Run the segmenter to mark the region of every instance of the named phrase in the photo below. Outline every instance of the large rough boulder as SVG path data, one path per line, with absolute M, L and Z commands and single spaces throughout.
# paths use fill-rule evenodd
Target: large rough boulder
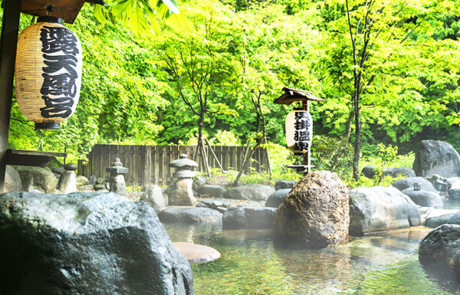
M 6 167 L 5 181 L 4 184 L 4 190 L 5 194 L 7 192 L 20 191 L 22 187 L 22 182 L 19 173 L 12 167 L 8 165 Z
M 208 208 L 184 207 L 166 207 L 159 213 L 159 217 L 162 222 L 173 223 L 185 223 L 189 224 L 198 223 L 218 223 L 222 222 L 222 213 L 212 209 Z
M 224 198 L 231 199 L 251 200 L 254 201 L 263 201 L 267 200 L 269 196 L 275 192 L 275 190 L 273 187 L 264 185 L 256 184 L 250 184 L 238 187 L 226 191 L 223 196 Z
M 272 228 L 274 215 L 277 208 L 257 207 L 247 207 L 240 206 L 236 207 L 232 207 L 226 211 L 223 215 L 223 230 L 244 229 L 268 229 Z
M 408 197 L 394 187 L 387 187 L 377 186 L 375 187 L 361 187 L 349 191 L 350 203 L 350 226 L 349 231 L 351 235 L 361 236 L 367 233 L 390 230 L 395 229 L 406 228 L 419 225 L 421 221 L 421 215 L 415 203 Z
M 436 276 L 445 280 L 453 279 L 458 281 L 460 276 L 460 225 L 446 224 L 438 227 L 433 230 L 424 238 L 420 244 L 418 252 L 420 263 L 424 266 L 428 273 Z
M 425 207 L 442 208 L 443 206 L 443 202 L 441 196 L 437 193 L 422 190 L 418 191 L 416 191 L 412 188 L 408 188 L 404 190 L 403 189 L 402 193 L 410 197 L 411 200 L 417 205 L 423 206 Z
M 414 183 L 420 183 L 421 185 L 421 190 L 428 191 L 436 193 L 438 193 L 438 191 L 433 187 L 432 183 L 424 178 L 420 177 L 408 177 L 410 178 L 405 178 L 397 180 L 392 183 L 393 186 L 399 190 L 402 191 L 408 188 L 414 188 Z
M 276 191 L 271 195 L 270 196 L 265 203 L 265 207 L 271 207 L 278 208 L 284 201 L 286 196 L 290 193 L 292 189 L 290 188 L 286 189 L 281 189 Z
M 154 209 L 157 214 L 165 207 L 165 201 L 160 187 L 156 185 L 151 185 L 142 195 L 140 198 L 140 201 L 144 201 L 148 204 Z
M 435 173 L 447 178 L 460 176 L 460 157 L 458 153 L 450 143 L 432 140 L 423 140 L 420 144 L 415 156 L 413 168 L 417 176 L 430 177 Z
M 345 239 L 348 235 L 349 219 L 349 201 L 347 189 L 346 187 L 336 174 L 328 171 L 316 171 L 308 174 L 296 184 L 292 190 L 286 197 L 284 202 L 278 208 L 275 215 L 272 232 L 275 245 L 283 247 L 289 244 L 293 244 L 315 248 L 321 248 L 331 244 L 337 243 Z
M 37 167 L 29 166 L 14 166 L 14 167 L 21 177 L 22 185 L 21 191 L 31 192 L 52 193 L 56 188 L 58 181 L 54 174 L 50 169 L 46 168 Z
M 66 195 L 25 193 L 14 192 L 0 195 L 0 210 L 0 235 L 2 239 L 0 246 L 0 279 L 2 294 L 189 294 L 193 294 L 193 275 L 189 263 L 174 247 L 153 209 L 144 202 L 133 202 L 113 193 L 75 193 Z

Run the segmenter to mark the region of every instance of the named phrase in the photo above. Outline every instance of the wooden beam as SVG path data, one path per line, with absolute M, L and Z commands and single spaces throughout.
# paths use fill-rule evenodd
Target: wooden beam
M 0 194 L 4 192 L 4 182 L 6 170 L 6 160 L 11 110 L 15 62 L 16 56 L 16 51 L 19 28 L 20 12 L 22 0 L 3 0 L 3 15 L 2 30 L 0 40 Z

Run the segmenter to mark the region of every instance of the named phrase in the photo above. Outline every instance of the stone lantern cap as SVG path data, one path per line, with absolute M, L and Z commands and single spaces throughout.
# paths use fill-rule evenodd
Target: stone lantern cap
M 194 167 L 198 167 L 198 165 L 195 161 L 188 159 L 187 155 L 186 154 L 182 154 L 178 157 L 181 158 L 170 162 L 169 165 L 171 167 L 177 168 Z
M 193 167 L 198 167 L 198 165 L 195 161 L 188 159 L 186 154 L 181 154 L 179 159 L 170 162 L 169 165 L 171 167 L 177 168 L 176 172 L 173 175 L 174 178 L 190 178 L 195 177 L 195 172 L 189 170 Z
M 108 168 L 106 168 L 106 172 L 112 173 L 125 174 L 129 172 L 129 169 L 122 166 L 122 163 L 121 163 L 119 158 L 117 158 L 116 157 L 115 162 L 111 163 L 112 166 Z

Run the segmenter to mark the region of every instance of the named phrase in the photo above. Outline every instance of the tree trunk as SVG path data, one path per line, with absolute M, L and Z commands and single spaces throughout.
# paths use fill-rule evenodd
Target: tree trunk
M 359 83 L 358 86 L 355 86 L 354 101 L 355 123 L 355 142 L 354 147 L 353 170 L 353 179 L 358 182 L 360 173 L 359 168 L 360 153 L 361 141 L 361 131 L 360 110 L 361 110 L 360 103 L 360 94 Z
M 261 173 L 261 154 L 259 149 L 257 152 L 257 160 L 258 173 Z M 261 132 L 260 131 L 260 125 L 261 117 L 259 111 L 257 114 L 257 133 Z

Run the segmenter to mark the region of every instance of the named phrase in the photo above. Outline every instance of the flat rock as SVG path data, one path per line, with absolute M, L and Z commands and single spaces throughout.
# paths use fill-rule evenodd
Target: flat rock
M 264 185 L 256 184 L 249 184 L 242 186 L 233 188 L 229 190 L 224 193 L 223 197 L 227 199 L 235 199 L 246 200 L 259 201 L 263 201 L 267 200 L 269 196 L 275 192 L 275 190 L 273 187 Z
M 291 245 L 295 245 L 300 247 L 321 248 L 338 243 L 347 237 L 350 219 L 349 216 L 349 200 L 347 188 L 337 175 L 328 171 L 315 171 L 308 174 L 297 183 L 276 211 L 272 229 L 274 246 L 283 248 Z
M 134 202 L 113 193 L 76 193 L 64 195 L 11 192 L 0 196 L 0 204 L 9 204 L 0 207 L 1 265 L 0 271 L 2 294 L 157 294 L 161 295 L 180 294 L 193 294 L 193 275 L 189 263 L 174 247 L 153 209 L 144 202 Z
M 265 203 L 265 207 L 271 207 L 278 208 L 284 201 L 286 196 L 290 193 L 292 189 L 290 188 L 286 189 L 280 189 L 276 191 L 271 195 L 270 196 Z
M 422 140 L 415 155 L 415 158 L 413 168 L 417 176 L 430 177 L 435 173 L 447 178 L 460 176 L 460 157 L 458 153 L 450 143 L 432 140 Z
M 208 208 L 186 207 L 166 207 L 159 213 L 159 217 L 162 222 L 175 223 L 189 223 L 187 224 L 196 223 L 218 223 L 222 222 L 222 213 L 219 212 L 213 209 Z
M 223 200 L 202 200 L 201 203 L 205 205 L 207 207 L 212 209 L 216 209 L 219 207 L 223 207 L 228 208 L 232 205 L 231 204 L 229 201 Z
M 224 188 L 220 186 L 212 185 L 204 185 L 199 189 L 198 194 L 201 195 L 208 195 L 211 197 L 218 198 L 222 198 L 224 194 L 227 190 Z
M 397 188 L 398 190 L 402 191 L 408 188 L 414 188 L 414 183 L 420 183 L 421 185 L 421 190 L 428 191 L 436 193 L 438 193 L 438 192 L 433 186 L 431 182 L 422 177 L 408 177 L 410 178 L 405 178 L 397 180 L 392 183 L 393 187 Z
M 416 175 L 412 168 L 408 167 L 400 167 L 390 168 L 384 167 L 381 175 L 386 176 L 397 177 L 401 176 L 408 177 L 415 177 Z M 368 165 L 362 169 L 362 173 L 367 177 L 370 178 L 374 178 L 378 170 L 374 167 L 372 165 Z
M 435 228 L 443 224 L 448 224 L 450 221 L 451 217 L 453 217 L 455 213 L 456 213 L 460 210 L 456 209 L 452 210 L 453 209 L 434 209 L 436 210 L 431 210 L 427 215 L 426 217 L 425 226 L 432 228 Z
M 275 183 L 275 190 L 287 189 L 291 189 L 295 184 L 297 182 L 293 181 L 281 180 Z
M 361 187 L 349 191 L 350 203 L 350 226 L 349 230 L 351 235 L 361 236 L 368 233 L 404 228 L 420 225 L 421 219 L 421 214 L 415 203 L 407 196 L 394 187 L 387 187 L 377 186 L 375 187 Z
M 213 248 L 206 246 L 183 242 L 173 242 L 174 247 L 191 263 L 202 263 L 212 261 L 217 259 L 221 256 L 219 252 Z
M 244 229 L 268 229 L 272 227 L 273 223 L 273 219 L 276 209 L 277 208 L 261 207 L 250 207 L 238 206 L 229 208 L 223 215 L 222 221 L 223 221 L 223 230 Z
M 408 188 L 404 190 L 403 189 L 402 193 L 410 197 L 413 202 L 417 205 L 428 207 L 438 208 L 442 208 L 443 206 L 443 202 L 441 196 L 437 193 L 422 190 L 418 191 L 414 191 L 414 189 L 412 188 Z

